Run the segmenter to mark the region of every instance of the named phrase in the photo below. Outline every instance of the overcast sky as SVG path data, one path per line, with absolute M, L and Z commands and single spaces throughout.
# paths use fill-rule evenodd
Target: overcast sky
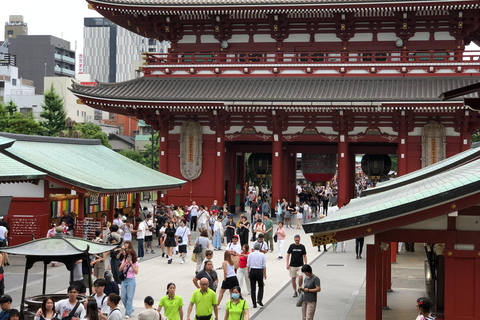
M 31 35 L 52 35 L 70 41 L 71 45 L 71 49 L 75 50 L 75 41 L 77 41 L 76 52 L 78 54 L 83 52 L 83 23 L 84 17 L 99 17 L 100 15 L 94 10 L 88 10 L 88 3 L 84 0 L 48 0 L 44 1 L 36 0 L 15 0 L 11 1 L 5 0 L 1 0 L 0 19 L 0 25 L 4 26 L 5 22 L 9 21 L 9 15 L 24 15 L 24 20 L 28 25 L 28 33 Z M 2 26 L 0 40 L 3 40 L 4 31 Z M 478 47 L 470 47 L 470 50 L 478 50 Z
M 48 0 L 44 1 L 36 0 L 17 0 L 11 1 L 5 0 L 1 0 L 0 19 L 2 28 L 0 38 L 0 40 L 4 40 L 4 24 L 9 21 L 9 15 L 23 15 L 25 21 L 28 25 L 28 34 L 33 35 L 52 35 L 70 41 L 71 49 L 75 50 L 75 41 L 77 41 L 77 54 L 83 52 L 83 27 L 84 17 L 99 17 L 100 15 L 94 10 L 88 9 L 88 3 L 84 0 Z

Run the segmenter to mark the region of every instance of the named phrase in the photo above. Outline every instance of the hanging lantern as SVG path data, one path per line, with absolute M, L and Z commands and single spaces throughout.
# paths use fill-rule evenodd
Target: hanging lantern
M 270 153 L 255 153 L 251 154 L 248 160 L 248 164 L 251 171 L 255 173 L 258 176 L 262 176 L 271 174 L 271 170 L 272 156 Z
M 389 173 L 391 166 L 391 160 L 389 156 L 384 154 L 365 154 L 362 158 L 361 162 L 361 166 L 364 174 L 368 176 L 370 180 L 380 180 L 381 176 Z
M 336 154 L 302 154 L 302 171 L 303 175 L 308 181 L 315 182 L 324 182 L 329 181 L 334 178 L 336 172 L 336 168 L 337 158 Z

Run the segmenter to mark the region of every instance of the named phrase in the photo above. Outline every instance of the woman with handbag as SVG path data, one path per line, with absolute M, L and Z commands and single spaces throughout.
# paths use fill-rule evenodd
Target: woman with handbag
M 238 234 L 240 238 L 240 242 L 243 247 L 244 244 L 248 244 L 249 234 L 250 223 L 247 221 L 247 217 L 246 216 L 242 214 L 240 218 L 239 225 L 237 229 L 237 234 Z
M 222 264 L 222 268 L 224 272 L 224 277 L 218 299 L 218 305 L 220 305 L 224 294 L 227 289 L 231 291 L 235 287 L 239 286 L 238 280 L 235 271 L 235 266 L 230 251 L 225 251 L 224 256 L 224 261 Z
M 275 232 L 275 236 L 277 237 L 278 253 L 278 259 L 282 259 L 283 257 L 283 247 L 286 235 L 286 231 L 283 226 L 283 222 L 279 221 L 278 226 Z
M 176 243 L 175 236 L 176 230 L 174 226 L 174 222 L 169 220 L 168 225 L 168 226 L 165 231 L 164 238 L 165 247 L 167 248 L 167 252 L 168 264 L 172 263 L 173 256 L 172 258 L 173 252 L 173 248 L 177 245 Z
M 120 274 L 120 278 L 125 278 L 122 282 L 121 298 L 126 310 L 125 313 L 125 319 L 129 319 L 133 312 L 133 299 L 135 294 L 136 282 L 135 277 L 138 272 L 138 268 L 137 255 L 135 251 L 131 249 L 127 249 L 125 253 L 125 258 L 120 265 L 119 269 L 122 273 Z
M 219 215 L 217 218 L 217 220 L 214 225 L 213 232 L 213 240 L 212 245 L 214 248 L 214 250 L 221 250 L 222 243 L 221 241 L 223 234 L 223 230 L 222 219 Z
M 245 243 L 242 247 L 242 251 L 239 256 L 239 268 L 237 271 L 237 277 L 239 282 L 239 286 L 241 285 L 243 281 L 245 281 L 248 293 L 249 295 L 251 288 L 250 281 L 248 273 L 247 262 L 249 253 L 249 245 Z
M 249 314 L 248 303 L 243 298 L 241 294 L 241 290 L 239 286 L 237 286 L 232 289 L 232 300 L 228 301 L 226 307 L 225 320 L 249 320 Z
M 240 244 L 237 242 L 239 242 L 239 238 L 238 235 L 234 235 L 232 239 L 232 242 L 228 243 L 226 250 L 230 252 L 232 256 L 232 259 L 234 263 L 235 267 L 235 272 L 237 272 L 237 270 L 239 267 L 239 256 L 242 250 L 242 248 Z
M 205 253 L 209 246 L 208 231 L 205 229 L 203 229 L 200 234 L 200 235 L 196 240 L 194 246 L 194 250 L 196 246 L 201 246 L 201 251 L 197 253 L 196 254 L 196 271 L 197 273 L 201 270 L 203 269 L 203 262 L 205 258 Z

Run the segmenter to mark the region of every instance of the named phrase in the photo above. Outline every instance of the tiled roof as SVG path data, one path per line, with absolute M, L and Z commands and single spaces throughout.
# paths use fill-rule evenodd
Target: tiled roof
M 480 77 L 408 77 L 386 78 L 324 78 L 320 77 L 300 78 L 261 78 L 257 77 L 245 78 L 147 78 L 143 77 L 130 81 L 110 84 L 100 83 L 96 86 L 84 86 L 73 83 L 71 91 L 80 96 L 114 99 L 121 101 L 180 101 L 184 102 L 197 101 L 290 101 L 306 102 L 315 101 L 321 102 L 340 101 L 439 101 L 439 95 L 445 91 L 479 82 Z
M 34 180 L 43 179 L 47 174 L 45 173 L 30 167 L 11 158 L 1 153 L 0 154 L 0 183 L 7 182 L 13 182 L 30 181 Z
M 94 3 L 115 4 L 142 5 L 174 5 L 176 6 L 219 5 L 277 5 L 316 4 L 352 4 L 377 3 L 381 2 L 386 3 L 400 3 L 405 4 L 409 2 L 415 2 L 416 6 L 422 3 L 429 3 L 438 2 L 438 0 L 425 0 L 421 1 L 411 0 L 93 0 Z
M 480 158 L 480 148 L 474 148 L 455 155 L 419 170 L 412 172 L 394 179 L 391 179 L 387 181 L 378 183 L 375 188 L 373 188 L 362 191 L 362 196 L 366 196 L 401 186 L 406 185 L 425 178 L 451 169 L 463 165 L 472 160 Z
M 126 135 L 122 135 L 111 133 L 108 137 L 109 140 L 119 140 L 124 142 L 129 145 L 134 146 L 135 138 L 131 136 Z
M 308 233 L 329 233 L 341 230 L 363 226 L 409 214 L 428 208 L 440 205 L 446 202 L 455 201 L 476 192 L 480 194 L 480 160 L 475 160 L 457 168 L 422 179 L 418 179 L 413 183 L 368 196 L 351 200 L 349 204 L 332 214 L 316 223 L 304 224 L 304 230 Z M 419 173 L 429 167 L 416 171 Z
M 181 187 L 186 182 L 151 169 L 129 159 L 102 145 L 99 140 L 75 139 L 45 137 L 0 133 L 1 136 L 17 140 L 10 148 L 3 150 L 4 154 L 33 168 L 46 172 L 50 176 L 72 185 L 100 194 L 125 193 L 153 190 L 163 190 Z

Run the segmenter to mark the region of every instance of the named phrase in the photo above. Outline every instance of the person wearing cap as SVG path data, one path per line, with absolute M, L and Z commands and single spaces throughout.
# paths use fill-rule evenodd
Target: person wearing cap
M 236 229 L 236 224 L 233 219 L 233 214 L 229 214 L 231 215 L 228 215 L 228 220 L 225 227 L 225 235 L 227 239 L 227 243 L 231 243 L 232 242 L 232 238 L 234 237 Z
M 0 320 L 8 320 L 10 311 L 12 310 L 12 304 L 11 306 L 12 301 L 12 298 L 8 295 L 2 295 L 0 298 L 0 306 L 2 310 L 0 314 Z
M 255 248 L 255 244 L 259 244 L 259 249 L 258 249 L 261 253 L 265 253 L 264 254 L 268 252 L 268 246 L 266 242 L 264 240 L 264 234 L 262 233 L 260 233 L 256 242 L 254 243 L 253 248 L 254 250 L 258 250 L 256 249 Z
M 265 255 L 260 252 L 261 244 L 257 242 L 254 245 L 254 249 L 252 253 L 248 255 L 247 262 L 247 267 L 248 269 L 251 288 L 251 297 L 253 305 L 253 309 L 257 307 L 257 302 L 260 306 L 264 306 L 262 302 L 264 289 L 264 279 L 266 280 L 267 276 L 266 271 L 266 260 Z M 258 297 L 256 294 L 256 288 L 258 282 Z

